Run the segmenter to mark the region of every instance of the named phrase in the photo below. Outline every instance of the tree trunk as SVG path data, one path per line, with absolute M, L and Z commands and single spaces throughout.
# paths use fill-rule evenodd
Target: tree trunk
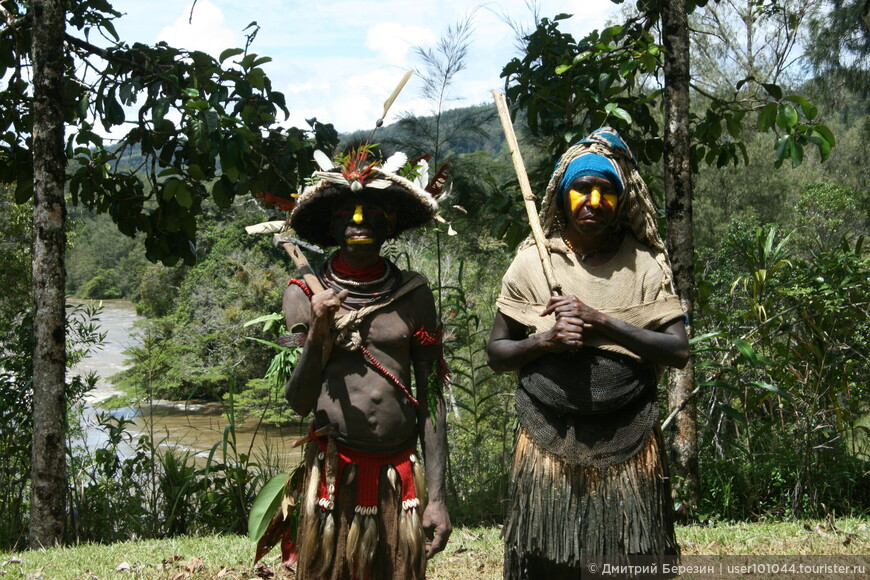
M 665 82 L 664 187 L 667 213 L 668 245 L 673 268 L 676 288 L 688 317 L 688 334 L 692 337 L 692 318 L 694 290 L 694 245 L 692 231 L 692 197 L 693 189 L 690 159 L 689 100 L 690 67 L 689 34 L 685 0 L 666 0 L 662 5 L 662 29 L 663 43 L 666 49 L 664 67 Z M 691 360 L 685 369 L 672 371 L 669 377 L 669 406 L 671 410 L 685 405 L 674 421 L 673 438 L 674 458 L 672 467 L 676 494 L 690 510 L 698 504 L 698 452 L 695 402 L 690 397 L 694 382 L 694 372 Z
M 32 502 L 30 517 L 30 545 L 34 548 L 53 546 L 63 541 L 66 519 L 66 473 L 65 314 L 65 270 L 64 265 L 66 209 L 64 195 L 65 167 L 63 101 L 63 41 L 66 8 L 64 0 L 34 0 L 32 4 L 33 128 L 32 146 L 34 173 L 33 216 L 34 228 L 33 253 L 33 283 L 35 310 L 33 366 L 33 427 Z

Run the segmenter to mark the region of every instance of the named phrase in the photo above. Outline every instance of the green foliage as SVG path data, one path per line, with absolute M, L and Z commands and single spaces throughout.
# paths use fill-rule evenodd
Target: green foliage
M 703 420 L 701 470 L 705 483 L 701 509 L 707 516 L 730 519 L 765 516 L 786 517 L 821 516 L 828 510 L 861 512 L 869 486 L 865 460 L 850 443 L 850 435 L 870 412 L 866 379 L 870 364 L 866 356 L 870 342 L 870 320 L 866 306 L 870 300 L 870 264 L 859 243 L 822 248 L 817 241 L 803 240 L 816 251 L 804 255 L 793 241 L 779 236 L 776 226 L 770 227 L 735 230 L 722 252 L 727 271 L 737 273 L 731 301 L 699 302 L 698 328 L 720 331 L 706 336 L 707 346 L 696 351 L 705 401 L 698 406 L 710 410 Z M 721 293 L 727 280 L 719 276 L 709 294 Z
M 144 345 L 131 349 L 132 365 L 118 375 L 118 383 L 131 393 L 148 383 L 156 390 L 155 397 L 177 400 L 193 397 L 220 400 L 228 391 L 230 383 L 245 385 L 247 381 L 264 375 L 272 358 L 268 350 L 244 337 L 251 333 L 244 327 L 245 323 L 265 311 L 278 311 L 287 276 L 279 261 L 285 259 L 262 237 L 249 236 L 243 229 L 254 218 L 240 210 L 241 217 L 233 217 L 232 212 L 222 211 L 206 220 L 207 227 L 199 234 L 198 243 L 203 255 L 196 265 L 181 272 L 155 266 L 147 270 L 141 284 L 143 301 L 140 312 L 164 315 L 159 318 L 151 318 L 143 326 Z M 177 292 L 171 290 L 172 285 L 180 288 Z
M 472 39 L 473 27 L 472 15 L 449 27 L 440 37 L 434 48 L 415 46 L 415 52 L 423 66 L 417 72 L 422 82 L 420 95 L 430 106 L 430 116 L 403 115 L 397 124 L 399 139 L 391 141 L 412 158 L 421 155 L 431 155 L 432 174 L 444 164 L 451 161 L 452 154 L 461 144 L 464 139 L 485 138 L 489 137 L 485 129 L 494 116 L 494 110 L 490 107 L 473 107 L 454 110 L 450 115 L 446 114 L 451 101 L 456 100 L 452 95 L 452 88 L 458 76 L 465 70 Z
M 84 447 L 71 445 L 68 459 L 70 478 L 72 483 L 70 532 L 75 542 L 110 542 L 122 540 L 140 532 L 142 527 L 141 521 L 147 514 L 141 493 L 130 493 L 130 488 L 144 490 L 148 475 L 154 471 L 150 451 L 150 440 L 141 437 L 137 445 L 128 431 L 131 421 L 103 414 L 96 417 L 106 436 L 105 443 L 91 452 Z
M 103 298 L 110 299 L 123 297 L 120 289 L 118 272 L 114 269 L 101 269 L 96 272 L 95 276 L 82 286 L 79 293 L 81 298 Z
M 122 234 L 112 222 L 109 216 L 73 209 L 69 220 L 70 232 L 68 236 L 69 244 L 66 261 L 67 279 L 67 291 L 82 298 L 102 299 L 119 298 L 138 301 L 140 292 L 140 280 L 148 264 L 141 242 Z
M 248 525 L 248 533 L 251 541 L 256 542 L 261 538 L 269 523 L 280 507 L 284 496 L 286 486 L 290 478 L 287 472 L 276 475 L 270 479 L 261 489 L 251 507 Z
M 825 3 L 830 9 L 812 20 L 810 24 L 810 40 L 807 44 L 807 54 L 816 72 L 833 82 L 824 83 L 819 87 L 831 97 L 837 98 L 843 86 L 859 95 L 867 95 L 870 84 L 870 66 L 870 36 L 867 32 L 867 3 L 863 0 L 834 0 Z M 864 113 L 868 110 L 866 96 L 862 101 Z
M 809 184 L 801 194 L 797 204 L 796 212 L 799 217 L 799 238 L 802 248 L 808 253 L 828 250 L 839 245 L 844 241 L 851 245 L 855 244 L 858 238 L 870 232 L 870 200 L 866 191 L 863 195 L 850 187 L 823 183 Z
M 552 163 L 566 148 L 596 128 L 607 125 L 619 130 L 641 164 L 650 164 L 660 161 L 664 147 L 660 122 L 661 93 L 654 78 L 661 73 L 663 49 L 650 31 L 660 14 L 652 10 L 623 24 L 592 32 L 579 42 L 558 27 L 570 15 L 560 14 L 553 19 L 543 18 L 533 32 L 524 38 L 525 56 L 511 60 L 503 69 L 507 98 L 517 110 L 526 112 L 528 127 L 533 135 L 542 138 Z M 787 159 L 794 167 L 803 163 L 805 147 L 815 146 L 824 162 L 835 144 L 833 132 L 818 120 L 819 109 L 803 95 L 790 94 L 780 86 L 749 75 L 733 83 L 728 95 L 701 93 L 690 119 L 692 170 L 697 172 L 702 164 L 724 167 L 730 164 L 748 163 L 744 127 L 755 117 L 759 132 L 773 131 L 777 138 L 774 149 L 777 168 Z M 548 174 L 533 175 L 533 181 L 543 184 Z M 750 86 L 760 90 L 749 93 Z
M 0 309 L 0 354 L 0 443 L 0 547 L 9 548 L 27 544 L 27 521 L 30 497 L 31 459 L 34 424 L 31 412 L 33 399 L 32 378 L 33 374 L 32 347 L 33 308 L 27 300 L 20 303 L 23 309 L 13 313 Z M 67 366 L 70 370 L 76 363 L 99 347 L 105 337 L 95 323 L 100 311 L 99 305 L 81 305 L 69 308 L 66 331 L 69 348 Z M 83 397 L 94 387 L 95 377 L 70 373 L 66 387 L 66 397 L 71 410 L 83 406 Z M 15 283 L 9 287 L 8 299 L 15 297 Z
M 175 308 L 177 290 L 186 271 L 185 267 L 167 267 L 160 264 L 151 264 L 144 269 L 138 282 L 138 300 L 136 304 L 137 314 L 142 317 L 158 319 L 168 316 Z
M 533 135 L 547 136 L 547 151 L 553 158 L 563 152 L 566 146 L 584 136 L 592 129 L 609 124 L 620 130 L 633 146 L 639 143 L 638 135 L 655 135 L 659 133 L 658 123 L 650 113 L 658 94 L 645 96 L 637 89 L 642 77 L 654 71 L 661 56 L 661 50 L 647 29 L 637 23 L 594 31 L 579 42 L 559 29 L 560 22 L 570 17 L 565 13 L 552 18 L 542 18 L 534 31 L 525 38 L 526 47 L 524 57 L 512 59 L 503 69 L 501 76 L 505 78 L 505 93 L 508 100 L 527 115 L 528 126 Z M 662 150 L 661 140 L 650 139 L 634 151 L 643 161 L 660 159 Z
M 199 473 L 208 486 L 201 505 L 203 523 L 213 530 L 224 533 L 246 533 L 251 509 L 257 490 L 272 477 L 268 466 L 258 463 L 251 454 L 251 449 L 243 450 L 238 448 L 236 433 L 237 417 L 233 399 L 230 398 L 226 411 L 230 424 L 225 428 L 223 440 L 215 443 L 208 456 L 206 467 Z
M 288 348 L 280 345 L 275 342 L 285 330 L 284 317 L 283 313 L 273 313 L 245 322 L 244 327 L 263 324 L 263 335 L 273 337 L 275 341 L 252 337 L 248 339 L 274 350 L 275 353 L 263 378 L 249 380 L 244 390 L 234 398 L 240 412 L 245 415 L 259 417 L 261 421 L 277 425 L 290 422 L 295 415 L 286 403 L 284 392 L 285 385 L 298 361 L 299 347 Z
M 459 521 L 491 521 L 501 516 L 501 505 L 507 493 L 507 471 L 510 457 L 513 428 L 513 400 L 510 394 L 513 388 L 508 377 L 491 372 L 486 361 L 486 349 L 493 313 L 492 308 L 482 307 L 482 296 L 476 292 L 471 297 L 466 291 L 464 277 L 464 261 L 459 262 L 456 286 L 444 287 L 445 327 L 445 355 L 452 374 L 448 402 L 455 412 L 448 431 L 450 454 L 449 483 L 454 501 L 451 507 L 452 516 Z
M 194 241 L 205 199 L 225 208 L 237 197 L 265 192 L 287 199 L 300 188 L 302 178 L 314 170 L 312 153 L 315 148 L 330 150 L 338 139 L 333 127 L 311 119 L 307 129 L 277 127 L 278 113 L 289 114 L 283 94 L 273 89 L 261 66 L 272 60 L 248 51 L 257 26 L 249 34 L 247 47 L 224 50 L 218 60 L 200 51 L 183 51 L 159 42 L 156 46 L 122 42 L 115 33 L 113 20 L 121 15 L 106 1 L 75 0 L 67 5 L 68 29 L 86 37 L 99 34 L 113 43 L 105 50 L 67 34 L 65 52 L 82 60 L 84 66 L 66 68 L 65 122 L 75 129 L 68 132 L 66 155 L 72 164 L 69 188 L 73 203 L 109 215 L 124 235 L 142 235 L 148 259 L 171 265 L 181 259 L 188 265 L 195 261 Z M 32 166 L 27 135 L 31 134 L 30 81 L 15 64 L 27 60 L 31 22 L 30 4 L 12 2 L 10 18 L 21 17 L 20 23 L 3 28 L 0 46 L 0 71 L 12 67 L 10 80 L 0 96 L 5 106 L 0 107 L 0 182 L 14 184 L 16 200 L 22 204 L 32 195 Z M 93 126 L 98 122 L 106 132 L 130 121 L 124 107 L 138 107 L 131 128 L 111 149 Z M 118 166 L 134 148 L 142 163 L 128 171 Z M 93 83 L 75 76 L 83 70 L 96 79 Z
M 30 285 L 31 273 L 30 257 L 31 253 L 30 238 L 32 230 L 28 208 L 13 203 L 11 188 L 0 185 L 0 230 L 2 234 L 3 250 L 0 254 L 0 266 L 4 273 L 4 290 L 0 295 L 0 547 L 7 548 L 26 545 L 27 515 L 29 503 L 29 486 L 31 467 L 32 417 L 30 411 L 32 403 L 32 368 L 33 316 Z

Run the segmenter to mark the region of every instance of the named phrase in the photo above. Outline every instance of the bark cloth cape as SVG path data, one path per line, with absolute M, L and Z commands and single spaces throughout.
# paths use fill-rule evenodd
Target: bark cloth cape
M 423 579 L 425 572 L 425 547 L 421 518 L 425 489 L 423 470 L 415 452 L 416 441 L 409 441 L 406 447 L 390 453 L 363 453 L 337 443 L 334 437 L 314 437 L 315 425 L 311 425 L 311 440 L 305 448 L 302 474 L 288 489 L 292 502 L 299 507 L 298 532 L 294 533 L 290 515 L 280 509 L 263 538 L 269 535 L 271 546 L 281 538 L 284 561 L 298 558 L 297 579 Z M 438 203 L 424 188 L 425 167 L 414 181 L 393 173 L 389 164 L 403 166 L 404 159 L 389 158 L 384 165 L 373 164 L 366 147 L 345 155 L 341 164 L 333 170 L 316 172 L 318 182 L 304 190 L 290 216 L 290 224 L 298 237 L 324 246 L 335 245 L 328 228 L 335 202 L 355 201 L 380 203 L 397 213 L 394 235 L 425 223 L 435 215 Z M 367 293 L 364 285 L 354 288 L 345 302 L 355 308 L 333 321 L 334 340 L 331 346 L 359 352 L 416 406 L 409 389 L 371 357 L 358 330 L 361 322 L 369 315 L 429 282 L 422 275 L 400 270 L 386 259 L 386 270 L 378 292 Z M 438 361 L 444 373 L 440 336 L 436 329 L 417 329 L 412 338 L 411 359 Z M 330 276 L 334 255 L 319 276 L 326 287 L 334 287 L 334 276 Z M 302 281 L 290 280 L 310 296 L 310 291 Z
M 506 541 L 505 578 L 525 578 L 529 573 L 529 558 L 537 558 L 571 567 L 581 567 L 589 556 L 637 554 L 677 554 L 679 549 L 674 538 L 666 470 L 657 428 L 656 385 L 659 371 L 628 350 L 600 335 L 585 341 L 579 352 L 544 355 L 519 370 L 516 399 L 521 428 L 516 445 L 508 521 L 503 532 Z M 685 315 L 674 291 L 666 250 L 656 228 L 654 207 L 630 151 L 614 130 L 602 128 L 569 149 L 557 164 L 539 214 L 552 260 L 554 274 L 566 295 L 576 295 L 589 306 L 641 328 L 654 329 Z M 600 161 L 573 163 L 589 154 L 609 159 L 621 187 L 617 210 L 626 233 L 619 251 L 605 264 L 593 267 L 578 259 L 562 239 L 564 216 L 560 197 L 577 175 L 577 165 L 600 166 Z M 555 323 L 555 316 L 539 317 L 551 295 L 532 239 L 524 241 L 504 277 L 497 306 L 504 315 L 528 327 L 530 334 L 546 331 Z

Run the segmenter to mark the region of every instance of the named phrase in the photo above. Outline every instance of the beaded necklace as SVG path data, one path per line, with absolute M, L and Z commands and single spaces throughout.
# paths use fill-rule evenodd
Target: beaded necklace
M 588 257 L 600 253 L 610 239 L 612 235 L 609 233 L 598 246 L 589 252 L 584 253 L 577 249 L 563 233 L 562 239 L 568 248 L 578 256 L 582 262 L 585 262 Z
M 340 277 L 336 271 L 336 263 L 340 259 L 337 254 L 336 257 L 328 261 L 327 266 L 327 272 L 331 279 L 343 286 L 348 287 L 360 287 L 375 286 L 381 284 L 387 280 L 391 274 L 391 270 L 382 259 L 373 267 L 369 269 L 359 271 L 368 274 L 369 271 L 374 271 L 377 278 L 366 279 L 367 275 L 355 275 L 353 279 Z M 382 270 L 381 274 L 377 276 L 377 270 Z

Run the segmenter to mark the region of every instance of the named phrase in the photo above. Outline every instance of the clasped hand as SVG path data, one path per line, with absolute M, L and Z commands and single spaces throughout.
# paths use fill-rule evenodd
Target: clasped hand
M 594 319 L 597 312 L 574 296 L 565 296 L 559 295 L 551 297 L 546 307 L 541 313 L 541 317 L 555 314 L 556 322 L 553 327 L 546 332 L 544 338 L 554 352 L 563 352 L 569 350 L 577 350 L 583 346 L 584 334 L 594 328 L 590 321 Z
M 328 335 L 332 321 L 340 308 L 342 299 L 347 296 L 347 290 L 342 290 L 338 293 L 331 289 L 327 289 L 314 295 L 311 299 L 311 310 L 312 316 L 311 329 L 309 332 L 309 338 L 312 338 L 312 334 L 322 338 Z

